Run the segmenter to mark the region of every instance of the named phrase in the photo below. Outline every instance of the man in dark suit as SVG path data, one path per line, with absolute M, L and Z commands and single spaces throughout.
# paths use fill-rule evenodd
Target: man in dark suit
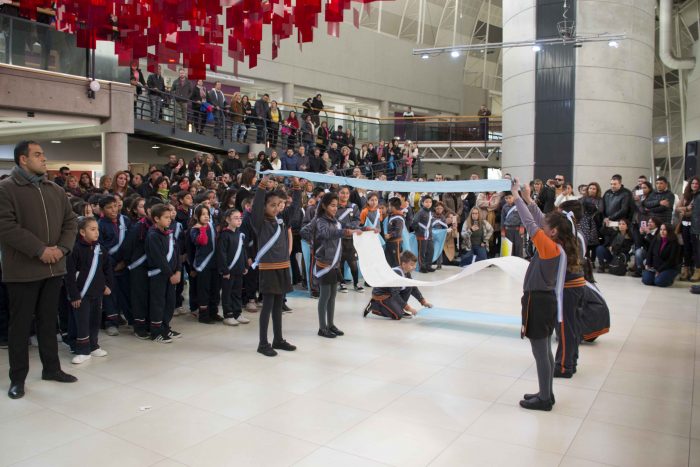
M 187 130 L 188 119 L 187 116 L 188 115 L 189 99 L 193 90 L 192 82 L 187 79 L 186 71 L 183 67 L 179 71 L 179 78 L 172 83 L 171 92 L 175 99 L 175 103 L 174 107 L 176 118 L 180 121 L 180 125 L 183 130 Z
M 151 105 L 151 121 L 154 123 L 158 123 L 160 117 L 165 89 L 165 84 L 162 75 L 162 68 L 159 64 L 156 73 L 149 75 L 147 82 L 147 86 L 149 90 L 149 97 Z
M 221 90 L 221 82 L 216 80 L 214 88 L 207 93 L 207 102 L 214 106 L 215 125 L 215 129 L 214 133 L 215 137 L 222 139 L 224 138 L 226 122 L 225 121 L 225 115 L 224 111 L 227 109 L 228 105 L 226 101 L 225 96 Z
M 269 94 L 265 94 L 255 102 L 254 108 L 254 112 L 256 116 L 255 124 L 256 126 L 256 143 L 261 144 L 265 142 L 265 135 L 266 121 L 269 111 Z

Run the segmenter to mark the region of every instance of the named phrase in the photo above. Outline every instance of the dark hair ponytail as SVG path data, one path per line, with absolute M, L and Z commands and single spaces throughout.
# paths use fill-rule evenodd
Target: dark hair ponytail
M 582 268 L 580 260 L 579 249 L 579 243 L 576 235 L 573 229 L 572 224 L 573 220 L 570 222 L 566 215 L 556 211 L 546 214 L 545 221 L 551 229 L 557 228 L 557 241 L 562 245 L 567 257 L 567 271 L 573 273 L 578 273 L 582 272 Z

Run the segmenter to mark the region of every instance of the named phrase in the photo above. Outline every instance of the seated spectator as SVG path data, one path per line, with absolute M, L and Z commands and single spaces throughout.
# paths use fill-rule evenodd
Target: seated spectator
M 640 226 L 640 234 L 639 245 L 635 247 L 635 268 L 633 271 L 635 277 L 642 277 L 642 273 L 650 246 L 658 234 L 658 226 L 661 223 L 655 218 L 651 218 L 647 221 L 644 221 Z
M 297 171 L 299 170 L 299 160 L 298 156 L 294 153 L 293 149 L 288 149 L 285 155 L 282 159 L 281 166 L 282 170 Z
M 463 248 L 465 252 L 461 259 L 460 266 L 465 266 L 474 262 L 479 261 L 486 260 L 488 256 L 488 244 L 490 239 L 493 234 L 493 228 L 489 222 L 482 218 L 481 210 L 476 207 L 471 209 L 468 217 L 463 224 L 461 235 Z
M 670 287 L 679 273 L 680 265 L 681 248 L 676 235 L 671 225 L 667 223 L 662 223 L 659 228 L 659 234 L 655 237 L 650 246 L 646 259 L 646 263 L 642 278 L 642 282 L 646 285 L 654 285 L 660 287 Z
M 612 259 L 623 253 L 627 259 L 634 244 L 629 227 L 628 221 L 622 218 L 619 222 L 618 231 L 616 235 L 608 245 L 597 245 L 596 256 L 599 261 L 599 267 L 598 272 L 604 273 Z

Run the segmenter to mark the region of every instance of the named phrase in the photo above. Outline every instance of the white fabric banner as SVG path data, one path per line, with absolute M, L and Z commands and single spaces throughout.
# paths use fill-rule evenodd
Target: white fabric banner
M 464 268 L 458 273 L 445 279 L 434 281 L 427 281 L 403 278 L 393 271 L 387 262 L 377 233 L 372 232 L 365 232 L 360 235 L 355 234 L 353 238 L 363 276 L 367 282 L 373 286 L 392 287 L 417 286 L 422 287 L 433 287 L 456 281 L 476 273 L 492 265 L 497 266 L 518 282 L 523 283 L 525 275 L 529 262 L 521 258 L 512 256 L 497 258 L 476 262 Z

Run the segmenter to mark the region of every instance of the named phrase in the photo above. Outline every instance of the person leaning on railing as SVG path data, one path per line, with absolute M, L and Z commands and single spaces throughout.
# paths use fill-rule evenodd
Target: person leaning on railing
M 179 78 L 173 82 L 171 89 L 171 93 L 174 98 L 174 112 L 176 120 L 179 120 L 181 129 L 187 130 L 188 122 L 188 110 L 189 100 L 194 87 L 191 81 L 187 79 L 185 68 L 180 68 L 179 73 Z
M 247 130 L 245 125 L 243 122 L 245 113 L 242 102 L 242 98 L 240 92 L 236 92 L 233 96 L 231 104 L 232 134 L 232 140 L 241 143 L 245 141 Z
M 193 120 L 193 125 L 196 133 L 203 134 L 206 117 L 205 113 L 202 109 L 202 104 L 206 102 L 207 92 L 202 79 L 199 79 L 193 88 L 190 97 L 190 101 L 192 102 Z

